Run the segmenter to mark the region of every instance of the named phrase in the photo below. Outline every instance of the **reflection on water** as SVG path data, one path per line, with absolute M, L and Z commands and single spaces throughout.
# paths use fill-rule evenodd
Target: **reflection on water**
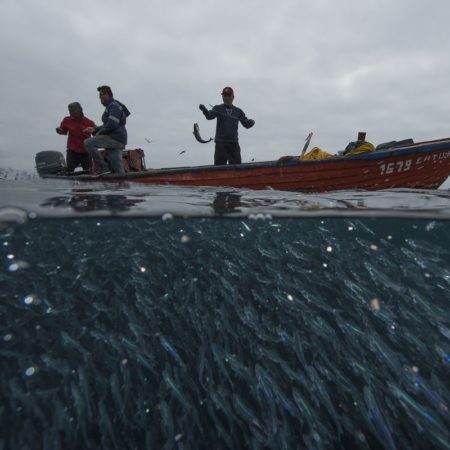
M 4 180 L 0 182 L 0 209 L 14 207 L 42 217 L 57 217 L 82 214 L 99 215 L 159 216 L 169 213 L 175 216 L 192 217 L 220 215 L 247 217 L 252 214 L 268 214 L 275 217 L 365 216 L 426 217 L 450 218 L 450 191 L 446 190 L 427 191 L 423 190 L 401 189 L 372 192 L 364 191 L 341 191 L 318 194 L 308 194 L 272 190 L 258 191 L 205 187 L 151 186 L 134 183 L 107 183 L 103 182 L 81 183 L 76 181 L 29 179 L 16 181 Z
M 106 194 L 101 195 L 89 193 L 67 196 L 59 196 L 46 199 L 40 206 L 44 208 L 50 207 L 57 208 L 70 208 L 75 211 L 80 212 L 87 212 L 107 210 L 113 213 L 126 211 L 137 204 L 144 201 L 143 199 L 131 199 L 124 195 Z
M 242 194 L 235 193 L 231 192 L 217 192 L 213 202 L 212 206 L 215 212 L 219 215 L 229 214 L 235 212 L 239 207 L 243 205 L 241 201 Z

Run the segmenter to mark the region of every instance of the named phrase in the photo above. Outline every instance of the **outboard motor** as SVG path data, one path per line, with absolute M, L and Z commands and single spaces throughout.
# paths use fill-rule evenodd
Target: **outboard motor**
M 36 167 L 39 175 L 53 174 L 57 174 L 61 172 L 66 172 L 67 168 L 65 159 L 62 153 L 58 151 L 42 151 L 37 153 L 35 157 Z

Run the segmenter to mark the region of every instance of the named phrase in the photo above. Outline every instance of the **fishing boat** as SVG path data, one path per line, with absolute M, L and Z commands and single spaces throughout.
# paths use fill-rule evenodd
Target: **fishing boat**
M 450 138 L 446 138 L 417 143 L 398 144 L 394 140 L 391 145 L 383 145 L 372 152 L 354 156 L 333 156 L 325 159 L 304 161 L 300 158 L 292 158 L 287 161 L 274 161 L 246 163 L 235 165 L 216 166 L 212 165 L 153 169 L 147 169 L 144 164 L 137 171 L 129 164 L 125 164 L 128 171 L 122 175 L 110 173 L 98 176 L 84 173 L 66 174 L 62 162 L 64 158 L 60 152 L 41 152 L 36 155 L 37 170 L 43 178 L 66 179 L 88 182 L 98 181 L 111 182 L 135 182 L 155 185 L 208 186 L 242 188 L 259 190 L 266 189 L 307 192 L 322 192 L 339 190 L 362 189 L 371 191 L 384 189 L 401 188 L 436 189 L 443 184 L 450 175 Z M 58 153 L 62 159 L 59 167 L 42 157 L 42 153 Z M 124 151 L 124 163 L 134 150 Z M 41 163 L 37 162 L 39 154 Z

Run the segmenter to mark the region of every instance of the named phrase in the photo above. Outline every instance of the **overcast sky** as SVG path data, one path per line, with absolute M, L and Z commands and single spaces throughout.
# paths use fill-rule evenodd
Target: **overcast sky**
M 212 164 L 214 144 L 199 144 L 192 135 L 193 124 L 198 121 L 203 138 L 214 137 L 215 121 L 207 121 L 197 107 L 201 104 L 219 104 L 221 88 L 228 85 L 235 89 L 235 104 L 257 123 L 250 131 L 239 127 L 243 161 L 262 161 L 299 153 L 309 131 L 314 133 L 311 144 L 333 153 L 344 148 L 361 131 L 366 131 L 368 140 L 376 145 L 386 141 L 412 138 L 416 141 L 450 136 L 450 0 L 281 0 L 277 1 L 255 0 L 108 0 L 0 0 L 0 40 L 1 76 L 0 143 L 1 167 L 34 170 L 34 155 L 41 150 L 65 150 L 66 137 L 57 135 L 55 129 L 67 112 L 67 103 L 79 101 L 88 117 L 99 123 L 103 108 L 98 99 L 97 85 L 110 84 L 116 98 L 132 111 L 128 120 L 129 148 L 144 148 L 148 167 Z

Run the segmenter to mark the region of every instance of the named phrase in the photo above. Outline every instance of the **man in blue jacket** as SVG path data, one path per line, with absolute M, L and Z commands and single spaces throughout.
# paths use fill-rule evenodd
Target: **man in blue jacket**
M 99 151 L 100 148 L 105 149 L 107 159 L 109 160 L 112 172 L 121 174 L 125 173 L 122 158 L 122 151 L 125 147 L 127 143 L 126 119 L 130 114 L 126 106 L 114 99 L 112 91 L 109 86 L 104 85 L 97 88 L 101 103 L 105 106 L 105 110 L 102 116 L 103 125 L 93 128 L 86 129 L 87 132 L 92 132 L 94 136 L 85 140 L 84 143 L 86 149 L 91 156 L 97 169 L 95 173 L 100 174 L 108 173 L 110 169 Z
M 247 118 L 244 112 L 239 108 L 233 105 L 234 95 L 234 90 L 230 87 L 225 87 L 222 91 L 223 104 L 214 106 L 210 111 L 203 104 L 198 106 L 208 120 L 217 119 L 215 139 L 215 144 L 214 165 L 241 164 L 241 151 L 238 140 L 238 126 L 239 122 L 247 129 L 254 126 L 255 121 Z

